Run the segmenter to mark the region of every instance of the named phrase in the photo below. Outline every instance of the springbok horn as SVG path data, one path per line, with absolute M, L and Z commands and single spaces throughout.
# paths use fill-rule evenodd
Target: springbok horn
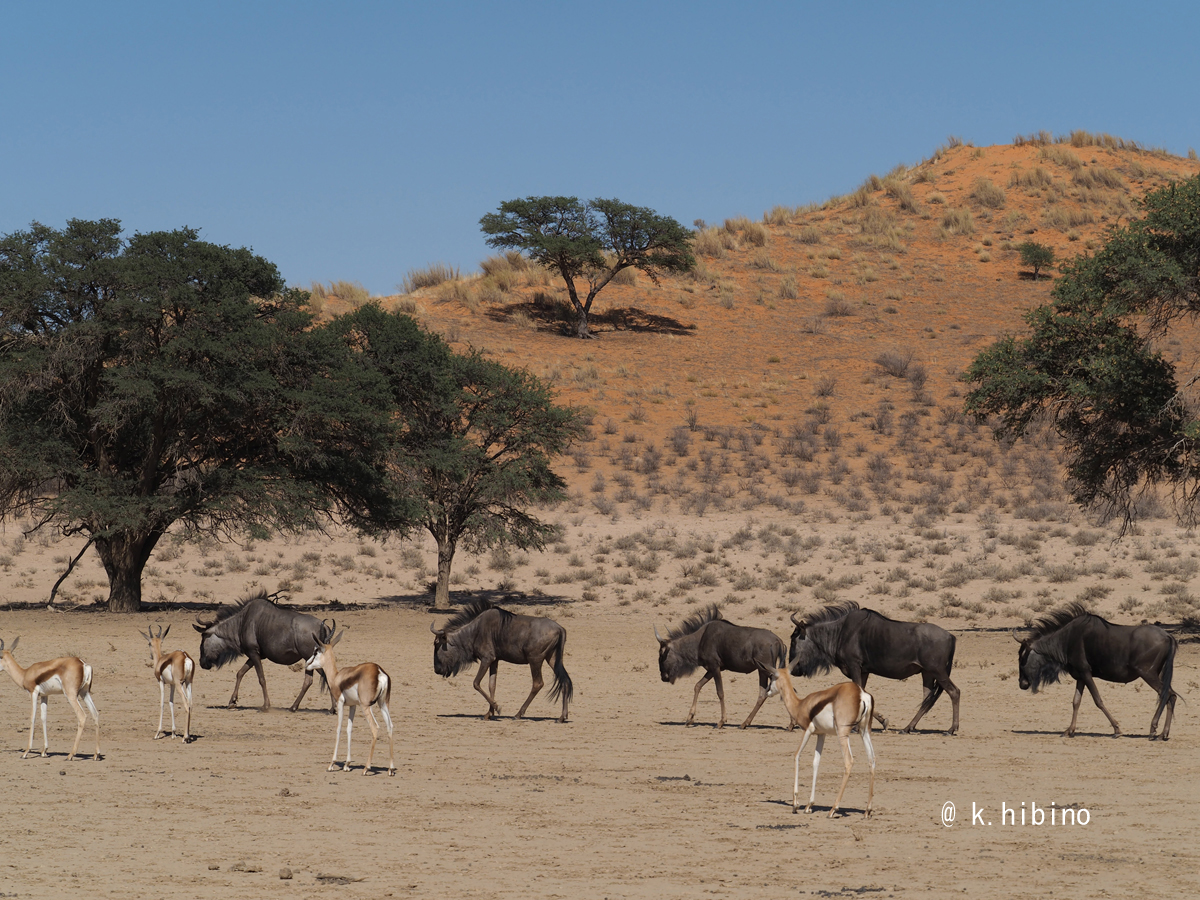
M 16 649 L 19 640 L 19 636 L 14 638 L 11 644 L 8 649 L 10 653 Z

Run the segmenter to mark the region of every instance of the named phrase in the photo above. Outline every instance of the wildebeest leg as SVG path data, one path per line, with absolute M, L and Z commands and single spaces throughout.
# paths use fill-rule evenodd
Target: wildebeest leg
M 922 674 L 924 693 L 923 699 L 912 721 L 903 729 L 901 733 L 911 733 L 921 719 L 932 707 L 942 692 L 942 688 L 937 682 L 933 673 L 925 669 Z
M 724 727 L 726 720 L 726 711 L 724 698 L 723 683 L 719 669 L 714 672 L 714 679 L 716 690 L 720 704 L 720 718 L 717 726 L 718 730 Z
M 312 672 L 306 669 L 304 673 L 304 677 L 299 694 L 290 708 L 291 711 L 297 711 L 304 696 L 313 682 L 314 677 Z M 330 712 L 336 711 L 336 703 L 332 701 L 332 691 L 330 691 L 331 703 Z
M 498 666 L 498 661 L 481 660 L 479 669 L 474 680 L 474 688 L 488 700 L 489 706 L 488 710 L 484 717 L 488 721 L 494 714 L 498 715 L 499 710 L 494 701 L 495 683 Z M 484 675 L 490 669 L 489 687 L 491 691 L 490 695 L 480 686 Z
M 692 725 L 696 711 L 699 693 L 712 677 L 711 673 L 707 672 L 697 684 L 694 691 L 694 696 L 690 711 L 685 724 L 689 726 Z
M 270 703 L 263 669 L 260 658 L 253 658 L 253 663 L 263 694 L 263 706 L 259 709 L 263 712 L 270 711 Z
M 1107 709 L 1100 697 L 1097 686 L 1089 673 L 1084 675 L 1082 682 L 1086 684 L 1094 702 L 1098 708 L 1102 711 L 1114 729 L 1114 736 L 1119 736 L 1121 732 L 1120 726 Z
M 518 719 L 522 718 L 526 710 L 534 698 L 540 691 L 544 685 L 544 683 L 541 672 L 543 660 L 530 661 L 530 665 L 532 678 L 532 687 L 531 692 L 517 714 Z
M 943 683 L 939 675 L 939 682 L 951 699 L 953 716 L 951 729 L 948 734 L 955 735 L 959 727 L 959 705 L 961 693 L 957 687 L 947 676 Z
M 234 689 L 228 704 L 228 708 L 233 708 L 237 702 L 240 690 L 240 685 L 243 677 L 253 665 L 252 661 L 248 659 L 244 665 L 239 670 L 236 676 Z
M 1161 699 L 1162 680 L 1152 672 L 1144 672 L 1136 669 L 1139 675 L 1159 696 L 1159 701 L 1151 723 L 1149 736 L 1152 740 L 1156 738 L 1157 727 L 1161 715 L 1164 709 L 1168 710 L 1163 732 L 1162 739 L 1167 741 L 1169 734 L 1169 728 L 1172 717 L 1175 698 L 1173 691 L 1168 702 Z
M 863 671 L 855 665 L 841 666 L 843 672 L 849 680 L 855 683 L 861 688 L 865 690 L 870 673 Z M 874 718 L 879 721 L 881 729 L 886 730 L 888 726 L 888 720 L 884 717 L 876 710 L 873 714 Z
M 760 691 L 758 700 L 747 718 L 738 728 L 744 729 L 751 724 L 756 714 L 767 698 L 769 689 L 769 680 L 765 670 L 759 669 Z

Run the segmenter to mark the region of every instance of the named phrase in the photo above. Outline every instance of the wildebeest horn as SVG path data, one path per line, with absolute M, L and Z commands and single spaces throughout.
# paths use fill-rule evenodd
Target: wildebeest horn
M 797 613 L 793 612 L 790 616 L 790 619 L 794 625 L 798 626 L 802 625 L 802 621 L 796 620 Z
M 658 635 L 656 626 L 652 626 L 654 627 L 654 634 L 659 643 L 662 644 L 669 643 L 663 639 Z
M 445 629 L 439 630 L 435 628 L 433 623 L 431 621 L 430 626 L 430 630 L 435 636 L 439 636 L 444 635 Z
M 1019 637 L 1015 628 L 1011 632 L 1015 641 L 1016 641 L 1020 644 L 1024 643 L 1023 639 Z

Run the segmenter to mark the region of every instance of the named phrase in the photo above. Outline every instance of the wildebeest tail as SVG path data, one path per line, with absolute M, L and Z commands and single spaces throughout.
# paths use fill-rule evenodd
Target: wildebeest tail
M 559 636 L 553 651 L 553 660 L 554 683 L 549 696 L 552 701 L 563 697 L 569 705 L 573 696 L 573 683 L 565 668 L 563 660 L 565 647 L 566 634 L 565 630 L 560 632 Z
M 956 646 L 956 638 L 954 634 L 949 634 L 950 642 L 950 648 L 947 661 L 947 676 L 951 670 L 952 672 L 954 661 L 954 657 Z
M 1168 635 L 1172 641 L 1162 668 L 1162 686 L 1160 690 L 1160 706 L 1169 703 L 1173 694 L 1172 685 L 1174 661 L 1178 642 L 1174 636 Z

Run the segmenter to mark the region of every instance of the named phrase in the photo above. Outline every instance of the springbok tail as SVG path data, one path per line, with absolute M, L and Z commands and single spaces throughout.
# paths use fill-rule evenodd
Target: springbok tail
M 552 701 L 563 697 L 569 705 L 573 696 L 573 683 L 565 668 L 563 661 L 566 635 L 564 630 L 560 635 L 553 651 L 554 657 L 553 667 L 554 677 L 554 684 L 549 696 Z
M 91 691 L 93 670 L 89 663 L 83 663 L 83 678 L 79 690 L 79 694 L 87 694 Z

